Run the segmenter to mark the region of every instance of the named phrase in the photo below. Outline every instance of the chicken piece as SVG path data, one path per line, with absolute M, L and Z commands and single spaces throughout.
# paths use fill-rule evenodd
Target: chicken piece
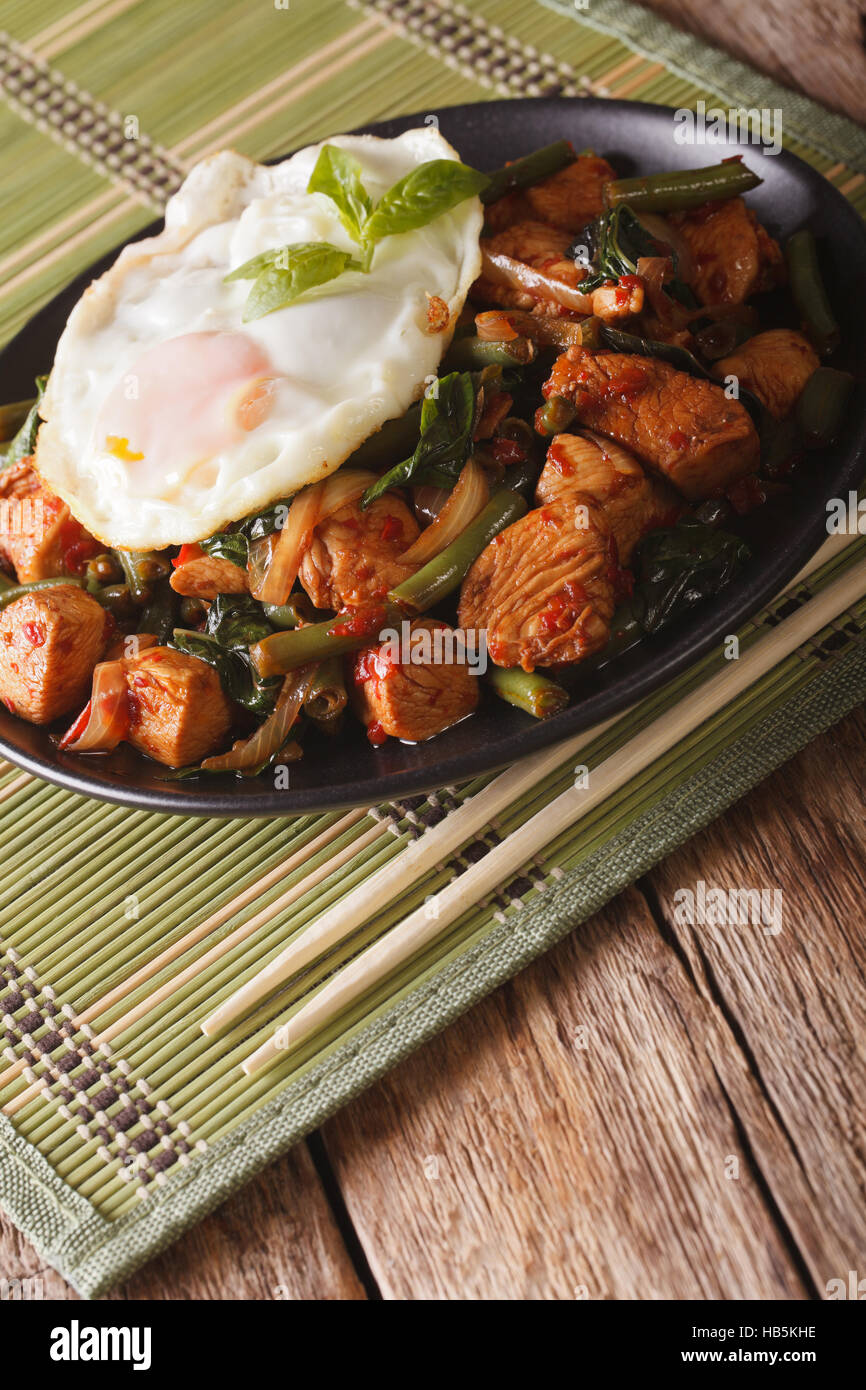
M 490 252 L 508 256 L 571 288 L 579 288 L 588 271 L 565 254 L 572 240 L 568 233 L 541 222 L 526 220 L 515 224 L 481 244 Z M 608 283 L 591 292 L 586 308 L 605 321 L 614 322 L 642 313 L 645 295 L 643 282 L 636 276 L 624 277 L 620 284 Z M 577 311 L 555 301 L 488 278 L 483 272 L 472 289 L 473 299 L 547 315 L 575 317 Z
M 103 547 L 75 519 L 64 502 L 42 484 L 28 458 L 0 473 L 0 562 L 15 570 L 18 580 L 23 583 L 44 578 L 81 574 L 88 559 L 100 552 Z
M 804 336 L 797 331 L 781 329 L 761 333 L 751 338 L 727 357 L 715 363 L 714 372 L 722 379 L 731 376 L 737 378 L 739 385 L 755 394 L 776 419 L 782 419 L 790 413 L 807 382 L 820 363 L 817 354 Z
M 575 346 L 556 360 L 550 377 L 543 389 L 544 396 L 562 395 L 574 403 L 580 423 L 615 440 L 636 455 L 637 459 L 666 477 L 691 501 L 719 493 L 738 479 L 756 470 L 759 459 L 759 439 L 750 415 L 738 400 L 727 398 L 721 387 L 683 372 L 660 359 L 613 353 L 593 353 Z
M 129 694 L 129 728 L 124 739 L 141 752 L 169 767 L 181 767 L 199 762 L 225 745 L 232 721 L 232 707 L 213 668 L 194 657 L 163 646 L 154 646 L 128 658 L 123 662 Z
M 555 436 L 548 449 L 546 462 L 537 483 L 535 497 L 537 504 L 543 506 L 579 493 L 589 497 L 602 509 L 616 541 L 619 562 L 627 567 L 636 544 L 648 531 L 674 523 L 683 506 L 674 490 L 662 480 L 647 475 L 639 463 L 624 449 L 605 437 L 589 433 L 585 436 L 565 434 Z
M 605 159 L 589 154 L 580 156 L 564 168 L 527 188 L 523 194 L 532 211 L 530 215 L 555 227 L 577 234 L 602 211 L 604 203 L 604 184 L 616 178 L 615 171 Z
M 564 254 L 573 241 L 569 233 L 535 220 L 525 220 L 513 224 L 489 239 L 482 239 L 482 248 L 492 253 L 500 253 L 531 267 L 574 288 L 578 287 L 587 272 Z M 541 299 L 520 289 L 488 279 L 482 273 L 471 291 L 472 297 L 480 302 L 498 304 L 509 308 L 537 309 L 549 314 L 570 312 L 552 301 Z
M 743 303 L 756 293 L 771 289 L 784 279 L 784 258 L 777 241 L 770 236 L 740 197 L 717 203 L 711 203 L 690 212 L 670 215 L 670 222 L 678 228 L 687 245 L 693 263 L 690 284 L 701 304 Z
M 79 587 L 64 584 L 30 592 L 8 605 L 0 616 L 0 698 L 12 713 L 35 724 L 47 724 L 79 705 L 88 697 L 93 669 L 104 652 L 113 623 L 106 611 Z
M 366 725 L 371 742 L 379 743 L 389 736 L 412 742 L 426 741 L 474 711 L 479 701 L 478 680 L 469 667 L 459 633 L 440 620 L 420 618 L 404 624 L 401 639 L 366 648 L 355 656 L 353 668 L 355 708 Z
M 494 537 L 474 562 L 463 583 L 458 613 L 461 629 L 486 633 L 487 649 L 494 664 L 528 670 L 580 661 L 606 644 L 615 603 L 614 583 L 618 572 L 611 531 L 603 515 L 590 497 L 577 493 L 530 512 Z
M 180 595 L 210 601 L 215 599 L 219 593 L 236 594 L 249 592 L 249 578 L 246 570 L 224 558 L 203 554 L 186 560 L 173 571 L 170 581 L 171 588 Z
M 645 291 L 643 282 L 637 276 L 623 276 L 617 285 L 611 282 L 603 285 L 591 292 L 593 315 L 605 322 L 615 323 L 643 312 L 645 300 Z
M 417 566 L 404 564 L 399 559 L 419 535 L 418 524 L 406 505 L 392 493 L 375 500 L 365 511 L 357 502 L 351 502 L 320 523 L 304 556 L 299 573 L 300 582 L 316 608 L 340 610 L 345 607 L 359 607 L 382 600 L 389 590 L 414 574 Z

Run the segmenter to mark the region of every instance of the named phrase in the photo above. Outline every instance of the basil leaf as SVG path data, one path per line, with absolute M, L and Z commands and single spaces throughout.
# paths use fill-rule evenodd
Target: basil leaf
M 702 600 L 718 593 L 731 581 L 750 557 L 750 549 L 739 537 L 686 516 L 675 527 L 651 532 L 640 543 L 633 565 L 637 587 L 643 606 L 641 621 L 644 632 L 654 633 Z
M 362 229 L 364 238 L 373 241 L 422 227 L 480 191 L 488 182 L 487 176 L 457 161 L 441 159 L 427 162 L 410 171 L 387 191 L 366 221 Z
M 246 570 L 249 556 L 249 545 L 248 538 L 241 531 L 217 533 L 199 542 L 201 548 L 207 555 L 226 560 Z
M 266 716 L 272 712 L 282 684 L 282 677 L 261 679 L 252 664 L 248 649 L 251 644 L 273 634 L 274 629 L 264 616 L 261 606 L 249 595 L 220 595 L 210 605 L 205 632 L 174 628 L 171 645 L 181 651 L 203 660 L 217 671 L 226 694 L 233 700 L 256 715 Z
M 273 264 L 259 273 L 250 292 L 244 311 L 243 320 L 248 322 L 285 307 L 307 291 L 333 280 L 349 268 L 360 268 L 359 263 L 348 253 L 328 243 L 302 243 L 282 249 Z
M 36 399 L 21 427 L 12 439 L 2 456 L 0 468 L 10 467 L 33 454 L 39 427 L 41 422 L 39 415 L 39 406 L 43 396 L 48 379 L 47 375 L 36 377 Z
M 330 198 L 336 206 L 343 226 L 356 242 L 362 242 L 362 227 L 372 211 L 372 202 L 361 181 L 362 167 L 357 157 L 333 145 L 323 145 L 307 187 L 307 193 L 321 193 Z
M 459 474 L 471 449 L 475 409 L 475 387 L 471 373 L 450 373 L 438 381 L 436 390 L 425 395 L 422 403 L 420 437 L 413 456 L 393 466 L 363 493 L 361 505 L 365 507 L 392 487 L 401 486 L 430 469 L 454 479 Z

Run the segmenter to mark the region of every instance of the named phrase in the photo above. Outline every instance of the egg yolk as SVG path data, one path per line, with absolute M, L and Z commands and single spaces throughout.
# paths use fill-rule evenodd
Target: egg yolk
M 278 376 L 264 350 L 243 332 L 200 332 L 180 336 L 146 350 L 123 375 L 101 408 L 95 434 L 104 451 L 130 466 L 130 479 L 138 478 L 151 490 L 155 478 L 177 485 L 205 461 L 232 447 L 265 420 L 271 410 Z

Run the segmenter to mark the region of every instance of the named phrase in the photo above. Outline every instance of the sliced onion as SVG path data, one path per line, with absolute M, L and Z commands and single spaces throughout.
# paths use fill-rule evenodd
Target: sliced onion
M 415 486 L 412 491 L 413 501 L 413 507 L 417 518 L 426 526 L 433 522 L 445 504 L 450 494 L 449 489 L 427 484 Z
M 511 320 L 511 316 L 503 310 L 489 310 L 478 313 L 475 318 L 475 327 L 478 338 L 483 341 L 511 341 L 519 335 Z
M 282 749 L 308 695 L 319 663 L 300 666 L 285 677 L 274 711 L 250 737 L 235 742 L 228 753 L 207 758 L 201 764 L 202 769 L 210 772 L 231 771 L 251 771 L 262 766 Z
M 502 284 L 537 298 L 548 300 L 567 308 L 588 315 L 592 313 L 592 298 L 578 289 L 501 252 L 492 252 L 483 247 L 482 252 L 482 276 L 493 283 Z
M 79 732 L 83 716 L 79 717 L 63 737 L 58 745 L 62 750 L 76 752 L 107 752 L 115 749 L 128 732 L 130 723 L 129 694 L 123 660 L 98 663 L 94 671 L 91 699 L 88 707 L 89 713 L 85 727 Z
M 270 561 L 265 563 L 263 579 L 255 588 L 251 585 L 251 591 L 258 600 L 266 603 L 281 604 L 286 601 L 296 578 L 303 557 L 321 514 L 321 502 L 325 481 L 304 488 L 295 495 L 290 505 L 286 521 L 273 546 Z
M 301 490 L 292 499 L 285 524 L 280 532 L 252 547 L 249 565 L 251 594 L 261 602 L 279 604 L 286 602 L 317 525 L 327 517 L 358 498 L 377 479 L 377 475 L 365 470 L 348 468 Z M 266 550 L 264 542 L 271 542 Z
M 247 569 L 251 596 L 262 602 L 262 587 L 271 564 L 279 538 L 279 532 L 275 532 L 254 542 L 250 545 Z
M 555 346 L 564 350 L 582 343 L 584 331 L 582 322 L 558 316 L 534 314 L 526 310 L 515 309 L 476 315 L 477 336 L 486 341 L 511 341 L 503 335 L 493 336 L 494 330 L 493 319 L 506 321 L 512 326 L 512 337 L 518 333 L 541 347 Z M 481 319 L 489 319 L 482 330 Z
M 355 469 L 345 469 L 337 472 L 325 480 L 320 520 L 324 519 L 361 496 L 371 484 L 377 481 L 379 475 L 369 470 Z
M 401 563 L 422 565 L 438 554 L 459 535 L 471 523 L 484 507 L 489 499 L 489 488 L 484 470 L 472 455 L 463 469 L 453 490 L 432 524 L 422 532 L 409 549 L 399 557 Z

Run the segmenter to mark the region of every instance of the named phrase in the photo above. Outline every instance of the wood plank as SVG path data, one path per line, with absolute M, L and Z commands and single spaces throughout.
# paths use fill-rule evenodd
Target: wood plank
M 324 1127 L 325 1144 L 371 1267 L 385 1298 L 804 1298 L 806 1291 L 762 1194 L 715 1070 L 719 1053 L 738 1054 L 737 1044 L 718 1009 L 696 991 L 675 952 L 661 937 L 641 895 L 632 889 L 339 1114 Z M 756 1087 L 751 1100 L 778 1145 L 786 1144 Z
M 727 0 L 724 5 L 710 6 L 702 0 L 642 0 L 643 4 L 679 28 L 686 29 L 791 87 L 799 88 L 814 99 L 862 123 L 866 118 L 866 58 L 862 6 L 855 0 L 828 0 L 820 5 L 773 0 Z
M 866 806 L 860 773 L 866 759 L 866 716 L 860 709 L 762 784 L 749 799 L 671 856 L 649 876 L 665 915 L 688 961 L 704 1001 L 716 1001 L 735 1023 L 752 1069 L 794 1146 L 794 1166 L 756 1131 L 749 1135 L 759 1164 L 819 1290 L 852 1269 L 866 1270 L 866 1139 L 862 1104 L 866 1089 L 866 919 L 862 892 L 866 858 Z M 676 923 L 676 890 L 693 887 L 698 880 L 725 889 L 759 887 L 781 890 L 781 930 L 776 936 L 750 926 L 692 926 Z M 720 1068 L 720 1075 L 738 1109 L 740 1077 Z
M 306 1144 L 301 1143 L 107 1297 L 120 1300 L 312 1300 L 360 1300 L 365 1296 L 335 1222 Z M 55 1271 L 44 1266 L 35 1252 L 6 1217 L 0 1214 L 0 1280 L 41 1278 L 43 1298 L 76 1300 L 77 1295 Z

